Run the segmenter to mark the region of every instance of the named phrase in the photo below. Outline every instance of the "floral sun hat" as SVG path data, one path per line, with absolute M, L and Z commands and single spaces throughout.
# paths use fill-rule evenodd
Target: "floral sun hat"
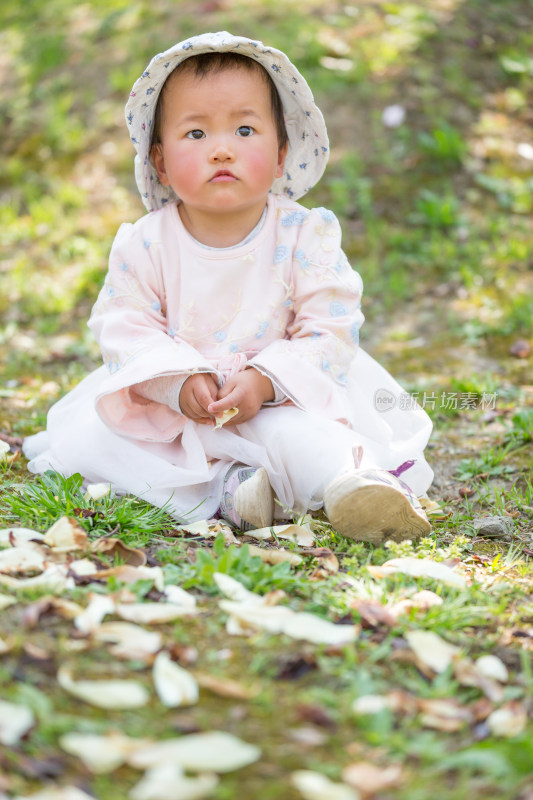
M 153 58 L 134 85 L 125 109 L 126 120 L 132 142 L 137 152 L 135 159 L 135 177 L 144 205 L 150 212 L 179 199 L 171 188 L 161 184 L 150 158 L 150 145 L 152 125 L 158 98 L 166 79 L 176 67 L 190 56 L 214 52 L 235 52 L 251 58 L 260 64 L 272 78 L 281 99 L 289 143 L 283 176 L 274 180 L 272 191 L 297 200 L 316 184 L 324 172 L 329 156 L 329 143 L 324 119 L 314 100 L 308 84 L 284 53 L 257 41 L 223 32 L 201 34 L 176 44 Z

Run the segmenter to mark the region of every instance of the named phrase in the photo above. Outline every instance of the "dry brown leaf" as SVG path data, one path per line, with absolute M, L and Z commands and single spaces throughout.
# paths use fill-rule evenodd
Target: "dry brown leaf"
M 57 552 L 67 552 L 79 550 L 86 550 L 88 547 L 88 538 L 86 532 L 73 517 L 63 516 L 54 523 L 45 534 L 44 541 L 51 549 Z
M 119 539 L 105 537 L 101 537 L 90 544 L 92 553 L 102 554 L 112 559 L 118 558 L 122 563 L 137 567 L 146 565 L 146 555 L 144 551 L 127 545 Z
M 479 688 L 486 696 L 491 701 L 497 703 L 501 702 L 503 698 L 503 688 L 493 679 L 484 675 L 470 659 L 463 657 L 454 660 L 453 667 L 454 676 L 459 683 L 463 686 L 471 686 Z
M 354 599 L 349 605 L 359 613 L 367 627 L 371 627 L 375 628 L 382 624 L 391 627 L 396 625 L 397 621 L 395 617 L 390 611 L 388 607 L 378 602 L 374 602 L 361 599 Z
M 195 777 L 187 777 L 182 768 L 174 764 L 163 764 L 147 770 L 144 776 L 130 791 L 128 796 L 132 800 L 199 800 L 211 796 L 219 781 L 216 775 L 210 774 L 201 774 Z
M 77 603 L 53 596 L 48 595 L 25 607 L 22 619 L 25 626 L 29 628 L 34 628 L 44 614 L 52 612 L 66 619 L 71 620 L 82 613 L 83 609 Z
M 460 652 L 460 649 L 450 644 L 433 632 L 416 630 L 407 632 L 405 637 L 409 645 L 415 654 L 417 662 L 422 665 L 430 668 L 433 672 L 440 673 L 444 672 Z
M 51 652 L 43 648 L 28 640 L 23 643 L 23 649 L 26 654 L 32 659 L 40 661 L 47 661 L 51 659 Z
M 142 624 L 162 624 L 184 616 L 194 616 L 200 612 L 193 606 L 177 605 L 173 603 L 159 602 L 148 602 L 146 603 L 116 603 L 116 614 L 126 621 Z
M 92 631 L 94 641 L 113 644 L 109 649 L 111 653 L 119 658 L 130 659 L 136 659 L 150 663 L 153 657 L 162 647 L 162 635 L 156 631 L 148 631 L 132 623 L 115 621 L 101 624 Z
M 14 647 L 15 643 L 13 637 L 7 637 L 5 640 L 0 637 L 0 656 L 5 654 L 11 651 Z
M 207 674 L 194 672 L 193 674 L 200 688 L 205 689 L 219 696 L 239 700 L 247 700 L 256 696 L 258 692 L 258 688 L 246 687 L 234 680 Z
M 83 680 L 77 681 L 73 680 L 70 670 L 65 666 L 61 666 L 57 674 L 57 679 L 60 686 L 74 696 L 94 706 L 105 709 L 127 709 L 136 708 L 146 705 L 149 699 L 148 691 L 139 682 L 131 680 Z
M 386 767 L 379 767 L 369 762 L 365 761 L 348 765 L 342 772 L 342 780 L 347 784 L 359 791 L 363 797 L 371 795 L 394 788 L 400 785 L 403 777 L 401 765 L 393 764 Z
M 122 564 L 117 566 L 97 571 L 97 579 L 105 579 L 112 577 L 123 583 L 132 584 L 140 580 L 152 581 L 155 588 L 159 591 L 163 591 L 164 587 L 164 577 L 161 567 L 138 566 L 134 566 L 130 564 Z
M 289 562 L 290 564 L 295 566 L 300 564 L 303 560 L 301 556 L 293 552 L 287 551 L 283 548 L 275 549 L 271 549 L 261 548 L 254 545 L 248 545 L 250 553 L 250 555 L 259 557 L 265 562 L 273 565 L 285 562 Z
M 360 794 L 356 789 L 344 783 L 336 783 L 331 781 L 323 774 L 309 770 L 299 770 L 291 774 L 290 781 L 293 786 L 299 791 L 304 800 L 360 800 Z
M 162 651 L 156 656 L 153 666 L 153 682 L 159 698 L 164 705 L 171 708 L 182 706 L 188 706 L 196 704 L 199 698 L 199 692 L 198 685 L 194 677 L 185 669 L 172 661 L 167 651 Z
M 474 716 L 472 712 L 468 707 L 461 706 L 459 702 L 453 699 L 421 699 L 417 702 L 422 713 L 420 719 L 421 724 L 432 729 L 448 732 L 454 732 L 470 724 L 474 721 Z
M 94 795 L 89 795 L 75 786 L 48 786 L 48 787 L 36 793 L 22 797 L 18 796 L 13 800 L 94 800 Z
M 163 740 L 132 753 L 127 762 L 135 768 L 146 769 L 170 763 L 180 766 L 184 769 L 196 772 L 203 772 L 207 769 L 217 773 L 224 773 L 239 769 L 257 761 L 260 756 L 260 749 L 228 733 L 221 731 L 209 731 L 211 732 L 187 735 L 179 738 Z
M 20 740 L 35 724 L 35 720 L 33 712 L 25 706 L 0 700 L 0 743 L 9 747 L 16 746 Z

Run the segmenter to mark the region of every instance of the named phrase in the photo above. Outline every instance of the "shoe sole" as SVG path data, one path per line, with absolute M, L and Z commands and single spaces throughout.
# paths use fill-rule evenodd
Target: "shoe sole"
M 265 468 L 259 468 L 252 477 L 241 484 L 235 492 L 233 500 L 234 508 L 241 520 L 252 525 L 256 528 L 261 528 L 271 526 L 273 522 L 274 510 L 274 494 Z
M 354 490 L 349 481 L 342 480 L 327 487 L 324 506 L 329 520 L 335 530 L 345 537 L 378 545 L 387 540 L 402 541 L 406 539 L 416 539 L 431 532 L 431 524 L 415 511 L 406 497 L 397 489 L 386 484 L 376 485 L 360 486 Z

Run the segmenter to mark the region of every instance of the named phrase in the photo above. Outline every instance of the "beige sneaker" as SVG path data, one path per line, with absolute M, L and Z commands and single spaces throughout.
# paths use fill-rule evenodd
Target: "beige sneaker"
M 220 510 L 221 516 L 241 530 L 272 526 L 274 513 L 274 494 L 269 481 L 267 471 L 263 468 L 253 468 L 238 464 L 234 464 L 229 470 L 224 482 L 223 496 L 221 501 Z
M 407 539 L 415 539 L 428 534 L 431 530 L 431 526 L 418 500 L 406 484 L 385 470 L 377 469 L 355 471 L 343 474 L 336 479 L 326 488 L 324 496 L 324 506 L 326 514 L 334 529 L 342 535 L 360 541 L 367 541 L 377 545 L 389 539 L 400 541 Z

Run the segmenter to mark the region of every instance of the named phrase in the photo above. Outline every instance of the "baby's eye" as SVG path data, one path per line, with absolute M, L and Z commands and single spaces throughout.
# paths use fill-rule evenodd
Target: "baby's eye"
M 237 129 L 236 134 L 237 135 L 243 137 L 247 137 L 252 136 L 254 132 L 255 132 L 253 126 L 243 125 Z
M 186 137 L 195 140 L 199 140 L 205 137 L 205 133 L 201 130 L 199 129 L 195 129 L 190 131 L 186 134 Z

